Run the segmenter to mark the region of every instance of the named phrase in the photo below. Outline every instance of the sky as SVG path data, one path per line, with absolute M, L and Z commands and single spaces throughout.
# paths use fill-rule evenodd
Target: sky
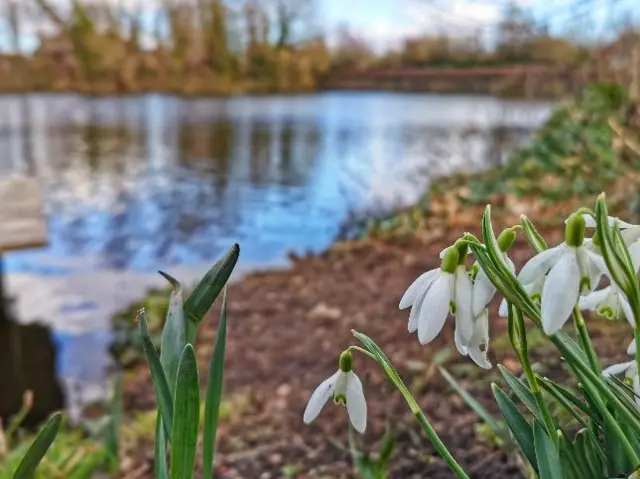
M 498 24 L 508 0 L 317 0 L 319 9 L 317 21 L 331 39 L 341 28 L 346 27 L 354 34 L 370 42 L 377 51 L 384 51 L 399 45 L 404 37 L 422 34 L 451 34 L 480 33 L 489 44 L 497 22 Z M 640 25 L 640 6 L 633 7 L 637 0 L 511 0 L 527 10 L 540 23 L 549 21 L 551 31 L 556 34 L 588 35 L 597 40 L 607 39 L 608 25 L 623 14 Z M 38 42 L 34 34 L 36 25 L 27 25 L 22 41 L 23 50 L 32 50 Z M 0 49 L 6 49 L 10 43 L 7 28 L 0 23 Z M 156 2 L 152 0 L 105 0 L 124 5 L 134 5 L 141 1 L 148 6 Z M 51 0 L 55 4 L 69 4 L 69 0 Z M 632 15 L 627 14 L 633 9 Z M 18 2 L 26 0 L 12 0 Z
M 427 33 L 459 33 L 479 31 L 490 36 L 493 28 L 501 19 L 507 0 L 322 0 L 326 26 L 329 30 L 337 25 L 348 25 L 350 29 L 373 43 L 377 49 L 385 49 L 398 44 L 402 37 Z M 607 24 L 624 14 L 627 14 L 637 0 L 516 0 L 515 3 L 529 11 L 540 25 L 548 19 L 550 30 L 557 34 L 588 34 L 607 37 Z M 640 24 L 640 6 L 635 6 L 632 19 Z

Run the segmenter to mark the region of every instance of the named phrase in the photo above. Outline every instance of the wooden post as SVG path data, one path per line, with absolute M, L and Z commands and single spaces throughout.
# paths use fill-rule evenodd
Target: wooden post
M 7 251 L 42 246 L 46 244 L 46 230 L 44 216 L 42 210 L 42 197 L 37 179 L 28 177 L 12 177 L 0 179 L 0 325 L 8 323 L 7 302 L 4 285 L 3 253 Z

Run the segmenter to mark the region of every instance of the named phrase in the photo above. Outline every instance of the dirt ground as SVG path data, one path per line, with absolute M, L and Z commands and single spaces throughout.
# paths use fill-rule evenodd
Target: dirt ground
M 354 328 L 369 335 L 384 349 L 410 387 L 442 439 L 473 478 L 524 478 L 515 455 L 506 456 L 478 426 L 477 417 L 451 389 L 432 363 L 433 356 L 447 347 L 452 351 L 446 366 L 474 397 L 495 413 L 490 381 L 500 382 L 495 368 L 489 373 L 482 371 L 453 349 L 452 320 L 436 341 L 421 347 L 415 335 L 407 334 L 408 311 L 398 311 L 398 300 L 416 276 L 439 265 L 438 252 L 457 238 L 445 230 L 427 244 L 418 241 L 351 243 L 337 246 L 322 256 L 294 259 L 292 269 L 254 274 L 230 286 L 228 312 L 229 324 L 225 392 L 230 407 L 221 426 L 217 461 L 219 478 L 354 478 L 348 447 L 348 424 L 345 410 L 329 403 L 311 426 L 302 424 L 302 413 L 312 389 L 336 370 L 339 353 L 355 341 L 349 331 Z M 390 393 L 386 380 L 373 362 L 364 357 L 356 357 L 355 369 L 364 379 L 369 411 L 367 432 L 357 443 L 365 451 L 376 452 L 387 423 L 393 424 L 397 444 L 389 467 L 389 478 L 454 478 L 427 440 L 398 393 Z M 606 363 L 622 358 L 632 332 L 622 323 L 604 325 L 601 320 L 589 324 Z M 495 303 L 491 323 L 493 343 L 490 357 L 494 365 L 499 362 L 517 373 L 519 365 L 509 354 L 504 321 L 497 317 Z M 154 408 L 153 391 L 144 368 L 126 386 L 127 408 Z M 202 365 L 207 364 L 215 334 L 217 313 L 214 309 L 201 330 L 197 351 Z M 561 359 L 545 342 L 537 353 L 551 374 L 562 372 Z M 139 459 L 136 477 L 151 477 L 153 449 L 148 448 Z M 530 248 L 520 240 L 510 254 L 519 266 L 531 256 Z M 559 240 L 563 229 L 557 228 L 550 241 Z

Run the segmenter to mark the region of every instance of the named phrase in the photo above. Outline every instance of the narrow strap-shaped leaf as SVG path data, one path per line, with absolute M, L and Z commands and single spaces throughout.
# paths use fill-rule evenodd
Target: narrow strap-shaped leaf
M 237 262 L 240 252 L 240 248 L 238 244 L 234 244 L 227 252 L 206 274 L 195 288 L 184 304 L 184 313 L 187 319 L 196 324 L 201 321 L 219 294 L 227 283 L 232 272 Z
M 492 388 L 496 401 L 511 432 L 520 446 L 521 449 L 533 467 L 537 472 L 538 469 L 532 428 L 527 422 L 511 399 L 493 382 Z
M 537 375 L 540 385 L 556 398 L 563 398 L 563 400 L 579 409 L 590 417 L 592 416 L 592 412 L 587 405 L 571 392 L 547 378 Z
M 158 414 L 156 421 L 156 436 L 154 452 L 155 452 L 154 465 L 155 479 L 169 479 L 169 474 L 167 464 L 167 443 L 165 429 L 162 424 L 162 417 Z
M 110 417 L 106 432 L 105 442 L 107 450 L 109 454 L 110 469 L 115 472 L 119 466 L 119 446 L 120 442 L 119 437 L 121 423 L 123 410 L 123 381 L 122 377 L 117 377 L 116 383 L 113 397 L 110 404 Z
M 617 475 L 624 472 L 634 466 L 628 460 L 623 449 L 620 445 L 618 438 L 611 428 L 609 424 L 605 423 L 603 429 L 603 436 L 605 447 L 608 453 L 606 456 L 607 462 L 606 460 L 607 467 L 611 475 Z M 622 428 L 623 422 L 619 422 L 616 424 Z
M 62 417 L 62 413 L 54 413 L 40 431 L 30 446 L 15 472 L 13 476 L 14 479 L 31 479 L 34 475 L 36 469 L 46 454 L 49 448 L 55 439 L 61 425 Z
M 456 392 L 478 416 L 481 419 L 487 424 L 498 437 L 510 440 L 510 437 L 504 427 L 500 425 L 496 419 L 468 392 L 443 368 L 439 367 L 439 371 Z
M 561 394 L 554 388 L 539 378 L 538 380 L 543 389 L 545 389 L 562 407 L 564 409 L 583 427 L 588 427 L 586 422 L 577 412 L 572 406 L 570 402 Z
M 200 405 L 198 371 L 193 345 L 187 344 L 182 354 L 176 382 L 171 446 L 171 456 L 170 479 L 189 479 L 193 476 L 198 436 Z
M 561 462 L 557 451 L 552 440 L 548 435 L 543 425 L 534 419 L 534 437 L 535 451 L 538 467 L 538 472 L 540 479 L 564 479 Z
M 576 433 L 574 441 L 574 448 L 576 453 L 587 472 L 586 477 L 596 479 L 602 478 L 603 476 L 602 465 L 598 458 L 591 453 L 591 446 L 589 445 L 590 439 L 586 430 L 582 429 Z
M 576 374 L 581 379 L 581 383 L 586 387 L 585 380 L 593 385 L 594 393 L 601 396 L 604 399 L 621 414 L 620 418 L 629 422 L 635 429 L 640 430 L 640 418 L 638 418 L 638 411 L 629 408 L 618 395 L 614 394 L 610 385 L 611 383 L 606 382 L 601 376 L 596 374 L 585 361 L 584 356 L 576 351 L 577 345 L 565 334 L 557 333 L 550 337 L 550 338 L 566 359 L 568 363 Z
M 501 365 L 498 365 L 499 371 L 507 384 L 524 405 L 529 409 L 536 419 L 544 424 L 542 414 L 531 391 L 522 381 Z
M 566 479 L 586 479 L 586 478 L 577 460 L 571 441 L 567 439 L 564 433 L 558 435 L 558 444 L 561 462 L 563 466 L 563 472 Z
M 521 215 L 520 222 L 527 237 L 531 245 L 537 253 L 539 253 L 549 248 L 544 239 L 537 230 L 531 221 L 525 215 Z
M 606 459 L 606 454 L 602 449 L 594 433 L 585 421 L 572 406 L 573 403 L 564 395 L 563 395 L 561 391 L 565 391 L 568 395 L 572 396 L 579 402 L 573 395 L 546 378 L 538 377 L 539 383 L 548 393 L 552 395 L 565 410 L 569 412 L 591 437 L 594 448 L 602 460 Z
M 154 385 L 159 411 L 163 419 L 162 422 L 168 435 L 171 433 L 173 421 L 173 402 L 169 386 L 158 354 L 154 346 L 149 333 L 145 310 L 141 309 L 138 314 L 138 320 L 141 339 L 144 350 L 149 364 L 152 381 Z
M 176 377 L 181 355 L 186 342 L 186 328 L 183 307 L 183 299 L 182 288 L 179 282 L 172 277 L 165 273 L 160 272 L 173 286 L 162 335 L 160 357 L 170 390 L 175 386 Z
M 227 304 L 226 288 L 224 289 L 221 315 L 214 348 L 209 367 L 207 388 L 206 392 L 205 409 L 203 432 L 203 478 L 208 479 L 213 478 L 213 464 L 215 453 L 215 443 L 219 418 L 219 411 L 222 395 L 226 342 L 227 316 L 226 312 Z
M 83 459 L 72 467 L 71 471 L 65 470 L 65 479 L 90 479 L 94 477 L 97 470 L 99 470 L 109 458 L 109 452 L 105 449 L 99 449 L 83 457 Z

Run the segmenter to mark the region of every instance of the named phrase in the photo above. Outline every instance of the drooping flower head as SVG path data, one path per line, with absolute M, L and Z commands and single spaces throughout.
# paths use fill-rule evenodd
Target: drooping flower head
M 456 327 L 459 331 L 460 337 L 465 341 L 470 341 L 473 334 L 472 293 L 472 284 L 466 269 L 465 263 L 468 247 L 463 243 L 457 243 L 445 251 L 443 257 L 440 268 L 429 271 L 417 278 L 409 287 L 400 301 L 399 308 L 404 309 L 411 307 L 408 329 L 411 333 L 417 330 L 420 343 L 425 344 L 429 343 L 439 334 L 443 327 L 449 312 L 453 313 L 456 318 Z
M 604 262 L 601 257 L 585 247 L 584 235 L 586 227 L 584 218 L 580 215 L 574 213 L 567 221 L 565 233 L 565 242 L 558 246 L 544 251 L 533 257 L 523 268 L 518 276 L 518 280 L 525 288 L 529 285 L 538 282 L 547 275 L 542 288 L 541 301 L 542 322 L 545 333 L 550 335 L 555 333 L 563 326 L 577 303 L 581 291 L 588 291 L 595 286 L 604 268 Z
M 331 396 L 336 404 L 340 404 L 346 407 L 351 425 L 360 433 L 365 433 L 367 418 L 367 407 L 362 384 L 359 378 L 353 371 L 353 354 L 349 349 L 341 354 L 339 361 L 339 368 L 336 373 L 322 382 L 311 395 L 303 416 L 304 423 L 309 424 L 317 417 Z

